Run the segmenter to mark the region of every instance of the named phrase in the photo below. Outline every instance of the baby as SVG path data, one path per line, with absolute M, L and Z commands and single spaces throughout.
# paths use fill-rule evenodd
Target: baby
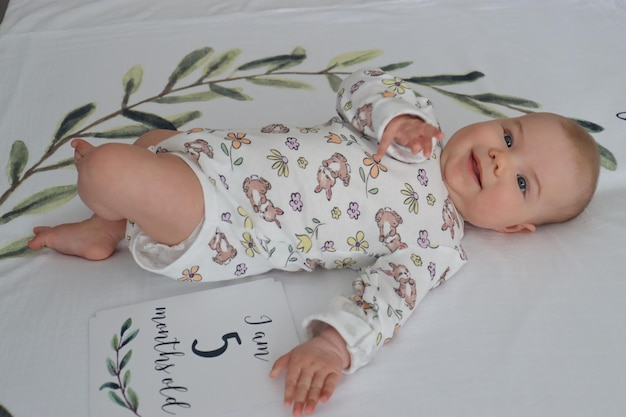
M 369 362 L 379 347 L 394 336 L 429 290 L 444 282 L 467 261 L 461 243 L 465 222 L 499 232 L 533 232 L 539 225 L 570 220 L 584 209 L 595 191 L 599 170 L 599 153 L 594 139 L 574 122 L 556 114 L 542 113 L 477 123 L 460 129 L 441 147 L 442 135 L 429 100 L 415 95 L 403 80 L 374 68 L 354 72 L 341 85 L 336 106 L 340 115 L 321 125 L 304 129 L 275 124 L 258 129 L 193 129 L 186 132 L 154 131 L 140 137 L 133 145 L 115 143 L 94 147 L 80 138 L 74 141 L 79 196 L 95 214 L 84 222 L 35 228 L 30 248 L 49 247 L 63 253 L 95 260 L 108 258 L 124 238 L 138 265 L 148 270 L 183 281 L 218 280 L 256 275 L 270 270 L 359 269 L 353 296 L 334 298 L 326 309 L 305 322 L 313 337 L 276 360 L 269 376 L 276 377 L 286 370 L 284 401 L 296 417 L 314 411 L 319 402 L 327 402 L 344 372 L 350 373 Z

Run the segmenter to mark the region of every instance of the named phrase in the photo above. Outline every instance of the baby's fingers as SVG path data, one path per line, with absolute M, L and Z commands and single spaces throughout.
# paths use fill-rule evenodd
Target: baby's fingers
M 273 365 L 269 375 L 271 378 L 275 378 L 279 376 L 288 366 L 290 358 L 290 354 L 284 354 L 286 355 L 282 355 L 279 359 L 277 359 Z

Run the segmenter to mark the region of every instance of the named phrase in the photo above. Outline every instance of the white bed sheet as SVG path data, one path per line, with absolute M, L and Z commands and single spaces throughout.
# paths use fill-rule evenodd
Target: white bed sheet
M 492 92 L 533 99 L 545 110 L 595 122 L 605 129 L 595 136 L 618 164 L 602 170 L 597 197 L 580 217 L 568 224 L 545 227 L 533 234 L 505 236 L 468 227 L 465 247 L 471 262 L 451 281 L 428 296 L 397 339 L 383 348 L 373 363 L 343 381 L 332 401 L 318 410 L 320 416 L 362 415 L 489 416 L 622 416 L 626 411 L 626 358 L 624 354 L 626 313 L 622 298 L 626 290 L 623 256 L 626 231 L 626 119 L 625 54 L 626 10 L 622 1 L 538 1 L 433 1 L 353 2 L 339 6 L 329 2 L 245 1 L 207 3 L 152 1 L 12 1 L 0 29 L 0 155 L 6 165 L 14 141 L 21 140 L 29 147 L 29 166 L 42 155 L 60 121 L 69 111 L 92 101 L 97 105 L 92 120 L 117 110 L 122 94 L 122 76 L 137 63 L 145 70 L 138 98 L 156 94 L 180 59 L 195 48 L 210 46 L 220 53 L 232 48 L 242 48 L 238 63 L 290 52 L 299 45 L 307 50 L 307 58 L 298 69 L 313 72 L 323 68 L 332 57 L 352 51 L 377 50 L 385 52 L 363 64 L 378 65 L 414 61 L 397 72 L 404 77 L 482 71 L 485 76 L 473 82 L 444 88 L 464 95 Z M 0 401 L 15 417 L 44 415 L 83 416 L 88 414 L 87 324 L 98 310 L 224 285 L 207 283 L 191 286 L 154 276 L 138 269 L 122 246 L 110 260 L 94 263 L 46 251 L 30 256 L 0 259 Z M 238 85 L 255 100 L 243 102 L 226 99 L 172 106 L 149 104 L 141 109 L 166 115 L 199 109 L 203 116 L 184 126 L 257 126 L 272 121 L 309 125 L 333 116 L 333 94 L 324 77 L 300 76 L 316 90 L 275 90 L 243 83 Z M 354 273 L 272 274 L 284 284 L 296 324 L 334 294 L 349 291 Z M 26 237 L 33 225 L 78 220 L 89 213 L 76 197 L 52 212 L 20 216 L 0 226 L 0 247 Z M 429 88 L 415 87 L 434 101 L 443 129 L 449 135 L 460 126 L 486 117 Z M 58 169 L 32 176 L 0 205 L 0 217 L 30 195 L 46 188 L 74 182 L 74 169 Z M 288 415 L 278 398 L 259 408 L 227 414 L 265 416 Z M 67 145 L 51 159 L 57 161 L 72 156 Z M 101 125 L 109 128 L 130 123 L 117 119 Z M 0 181 L 0 194 L 11 186 L 7 179 Z M 500 108 L 505 114 L 516 115 L 516 111 Z

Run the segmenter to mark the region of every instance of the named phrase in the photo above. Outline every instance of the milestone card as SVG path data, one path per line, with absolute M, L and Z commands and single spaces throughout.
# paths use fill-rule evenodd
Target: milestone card
M 299 343 L 297 335 L 281 284 L 271 279 L 256 281 L 193 293 L 100 312 L 90 320 L 89 331 L 90 417 L 141 416 L 147 417 L 172 416 L 210 416 L 236 409 L 248 409 L 256 404 L 275 401 L 282 404 L 283 384 L 281 379 L 272 380 L 268 375 L 275 360 Z

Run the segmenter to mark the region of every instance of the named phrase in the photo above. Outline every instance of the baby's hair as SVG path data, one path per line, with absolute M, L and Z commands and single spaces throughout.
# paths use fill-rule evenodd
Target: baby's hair
M 600 169 L 600 155 L 598 145 L 592 135 L 576 122 L 563 116 L 559 116 L 562 128 L 564 129 L 567 138 L 571 143 L 576 163 L 579 188 L 580 192 L 575 195 L 570 204 L 558 213 L 552 219 L 548 219 L 547 223 L 554 223 L 565 222 L 573 219 L 583 212 L 591 200 L 597 187 Z

